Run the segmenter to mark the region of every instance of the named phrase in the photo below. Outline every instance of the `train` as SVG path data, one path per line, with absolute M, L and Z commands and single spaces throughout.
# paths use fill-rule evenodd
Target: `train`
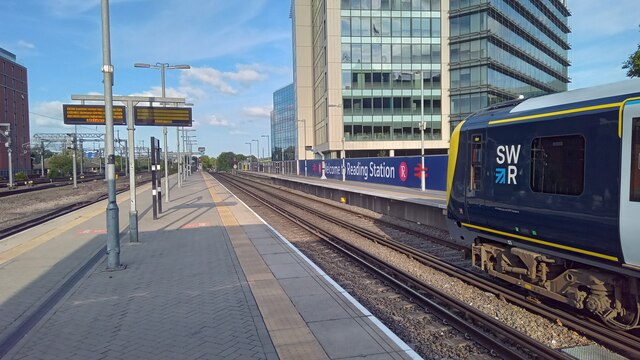
M 451 135 L 447 182 L 447 222 L 451 237 L 470 246 L 473 266 L 495 277 L 594 315 L 610 327 L 627 330 L 639 327 L 640 315 L 640 78 L 615 83 L 526 99 L 519 99 L 488 107 L 469 116 L 455 128 Z

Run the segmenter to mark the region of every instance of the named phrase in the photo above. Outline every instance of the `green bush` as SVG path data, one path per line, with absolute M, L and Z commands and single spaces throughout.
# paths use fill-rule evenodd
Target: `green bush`
M 28 180 L 28 176 L 23 172 L 19 172 L 15 174 L 15 180 L 18 181 L 24 181 Z

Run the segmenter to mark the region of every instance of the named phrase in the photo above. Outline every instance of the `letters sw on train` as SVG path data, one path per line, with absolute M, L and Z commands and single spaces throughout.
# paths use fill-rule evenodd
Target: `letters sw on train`
M 474 113 L 457 126 L 452 134 L 447 179 L 447 219 L 451 237 L 470 246 L 473 266 L 494 276 L 597 317 L 611 327 L 627 330 L 640 327 L 640 78 L 623 82 L 497 104 Z

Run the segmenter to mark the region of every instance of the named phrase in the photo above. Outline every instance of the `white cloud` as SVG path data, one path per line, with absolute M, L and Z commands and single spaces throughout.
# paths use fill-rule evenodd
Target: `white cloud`
M 31 43 L 27 42 L 23 40 L 19 40 L 17 44 L 20 48 L 21 47 L 28 49 L 35 49 L 35 45 Z
M 51 101 L 47 102 L 36 103 L 32 108 L 30 114 L 30 122 L 34 129 L 40 127 L 57 127 L 61 128 L 65 127 L 63 119 L 63 103 L 59 101 Z
M 210 68 L 195 68 L 195 67 L 188 71 L 183 72 L 182 76 L 186 77 L 186 79 L 193 79 L 201 82 L 208 85 L 212 86 L 221 92 L 232 95 L 235 95 L 239 92 L 235 89 L 222 78 L 222 73 L 216 69 Z
M 193 67 L 189 70 L 183 71 L 182 74 L 181 82 L 185 88 L 193 88 L 193 85 L 188 80 L 194 80 L 213 87 L 223 93 L 231 95 L 238 95 L 239 91 L 231 82 L 241 83 L 245 85 L 249 85 L 254 82 L 266 80 L 268 79 L 267 73 L 261 71 L 254 66 L 248 65 L 240 65 L 236 65 L 237 71 L 229 71 L 223 72 L 211 67 Z
M 221 118 L 216 117 L 218 116 L 212 115 L 208 121 L 208 124 L 213 126 L 231 128 L 229 127 L 234 127 L 233 123 L 232 125 L 228 120 Z
M 271 106 L 264 106 L 262 107 L 244 107 L 243 109 L 243 113 L 248 116 L 255 117 L 259 117 L 261 118 L 266 117 L 270 117 L 270 115 L 272 110 Z

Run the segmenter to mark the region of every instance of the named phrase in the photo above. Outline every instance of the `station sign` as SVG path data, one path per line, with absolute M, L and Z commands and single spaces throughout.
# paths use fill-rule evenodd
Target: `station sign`
M 136 106 L 134 109 L 134 113 L 135 125 L 142 126 L 164 126 L 187 127 L 192 127 L 192 109 L 188 107 L 153 107 L 149 106 L 145 107 L 140 107 Z
M 71 125 L 105 125 L 106 122 L 105 117 L 105 105 L 85 105 L 63 104 L 63 112 L 64 124 Z M 114 125 L 126 125 L 126 110 L 125 106 L 113 106 L 113 121 Z

